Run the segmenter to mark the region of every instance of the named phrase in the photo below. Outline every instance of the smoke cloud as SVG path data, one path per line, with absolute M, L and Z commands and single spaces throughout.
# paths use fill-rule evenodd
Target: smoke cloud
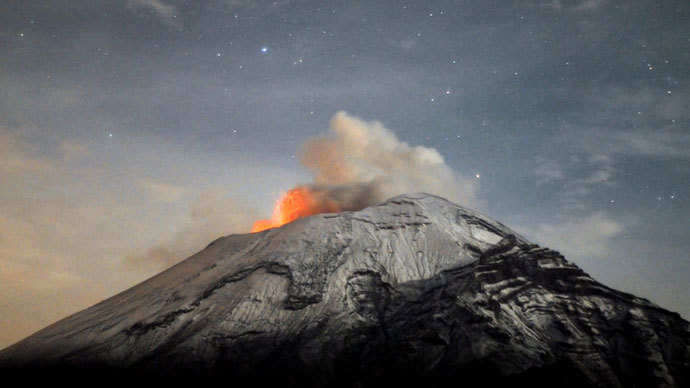
M 331 118 L 329 133 L 307 139 L 300 149 L 300 163 L 312 174 L 312 182 L 299 185 L 290 190 L 276 209 L 273 219 L 257 221 L 256 212 L 242 202 L 219 193 L 202 195 L 192 207 L 186 223 L 167 239 L 143 252 L 127 256 L 124 263 L 131 269 L 161 270 L 191 255 L 216 238 L 222 235 L 248 232 L 252 222 L 256 221 L 252 232 L 279 226 L 294 219 L 320 213 L 356 210 L 379 203 L 393 196 L 419 191 L 438 195 L 453 201 L 472 206 L 476 204 L 477 181 L 463 177 L 448 166 L 439 152 L 432 148 L 420 146 L 412 146 L 402 141 L 391 131 L 378 122 L 367 122 L 340 111 Z M 166 200 L 170 191 L 167 185 L 153 184 L 148 181 L 142 181 L 143 187 L 157 198 L 164 194 L 160 200 Z
M 477 205 L 477 181 L 463 177 L 448 166 L 438 151 L 433 148 L 418 146 L 412 146 L 402 141 L 391 131 L 378 122 L 366 122 L 341 111 L 334 115 L 330 123 L 330 134 L 311 138 L 303 144 L 300 155 L 300 162 L 313 176 L 313 183 L 299 187 L 312 193 L 312 205 L 321 210 L 314 212 L 356 210 L 379 203 L 393 196 L 413 192 L 425 192 L 441 196 L 450 200 L 468 205 Z
M 200 194 L 190 208 L 190 212 L 185 223 L 169 238 L 153 246 L 145 251 L 128 255 L 125 259 L 125 265 L 131 270 L 137 269 L 155 272 L 168 267 L 192 255 L 212 241 L 221 236 L 236 233 L 246 233 L 248 228 L 258 216 L 247 204 L 227 196 L 225 192 L 218 190 L 209 190 Z

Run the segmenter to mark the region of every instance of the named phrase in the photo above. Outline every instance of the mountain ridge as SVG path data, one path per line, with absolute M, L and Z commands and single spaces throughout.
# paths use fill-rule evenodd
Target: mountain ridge
M 296 385 L 321 385 L 366 386 L 391 383 L 406 385 L 423 382 L 442 386 L 459 377 L 494 384 L 554 382 L 617 387 L 643 382 L 645 386 L 688 386 L 690 382 L 690 337 L 687 321 L 647 300 L 603 286 L 555 251 L 535 245 L 497 221 L 436 196 L 418 193 L 402 195 L 360 211 L 314 215 L 265 232 L 221 237 L 190 258 L 124 292 L 58 322 L 0 352 L 0 368 L 45 367 L 81 368 L 87 366 L 164 376 L 178 375 L 252 381 L 272 375 L 294 381 Z

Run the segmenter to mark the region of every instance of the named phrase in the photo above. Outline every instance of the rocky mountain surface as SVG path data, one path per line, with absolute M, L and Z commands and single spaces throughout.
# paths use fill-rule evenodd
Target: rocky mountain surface
M 486 386 L 530 386 L 690 387 L 690 332 L 688 322 L 646 300 L 603 286 L 557 252 L 537 246 L 494 220 L 435 196 L 412 193 L 360 211 L 314 215 L 265 232 L 221 237 L 197 254 L 141 284 L 56 323 L 0 352 L 0 371 L 30 377 L 37 368 L 45 376 L 72 374 L 79 377 L 97 370 L 100 376 L 205 379 L 233 384 L 275 382 L 288 386 L 453 386 L 475 384 Z

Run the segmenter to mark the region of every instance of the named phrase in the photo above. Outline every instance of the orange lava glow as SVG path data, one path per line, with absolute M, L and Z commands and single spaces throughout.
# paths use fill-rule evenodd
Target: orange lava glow
M 297 219 L 322 212 L 315 204 L 313 199 L 308 190 L 299 187 L 289 191 L 279 199 L 274 210 L 273 218 L 269 219 L 256 221 L 251 230 L 252 233 L 261 231 L 272 228 L 281 226 Z

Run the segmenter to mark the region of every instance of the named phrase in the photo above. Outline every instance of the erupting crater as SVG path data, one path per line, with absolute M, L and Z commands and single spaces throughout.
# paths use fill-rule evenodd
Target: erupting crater
M 252 233 L 263 231 L 272 228 L 279 227 L 300 218 L 320 213 L 335 212 L 341 211 L 337 205 L 328 203 L 325 207 L 322 201 L 315 201 L 315 194 L 306 187 L 296 187 L 283 195 L 276 203 L 272 218 L 256 221 L 251 230 Z

